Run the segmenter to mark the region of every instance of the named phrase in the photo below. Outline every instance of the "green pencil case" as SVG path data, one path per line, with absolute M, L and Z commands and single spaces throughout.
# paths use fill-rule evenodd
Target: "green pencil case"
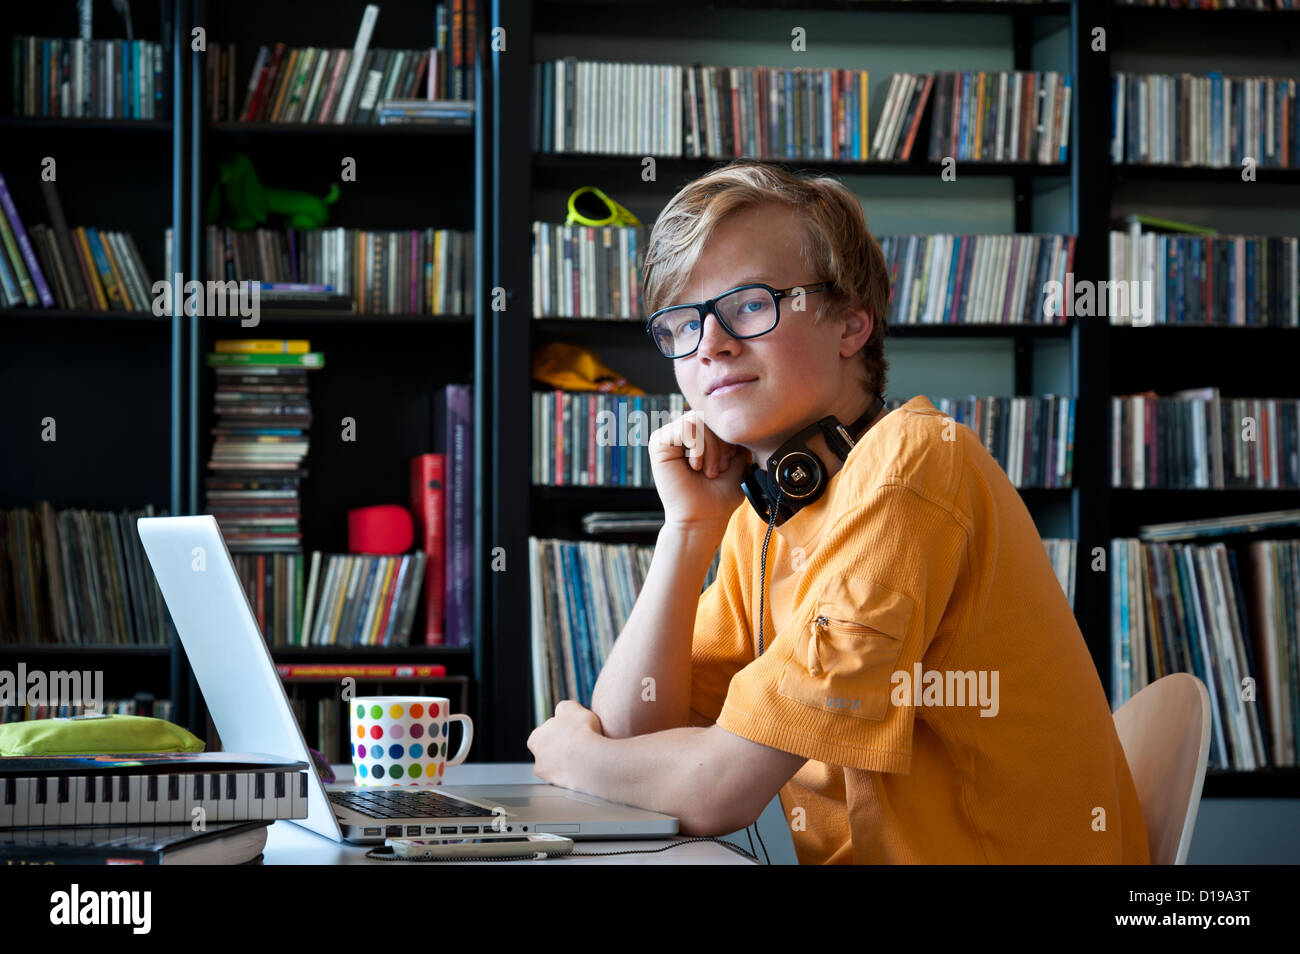
M 109 714 L 100 716 L 38 719 L 0 725 L 0 756 L 48 756 L 73 755 L 181 752 L 202 752 L 206 746 L 204 742 L 184 728 L 164 720 L 136 715 Z

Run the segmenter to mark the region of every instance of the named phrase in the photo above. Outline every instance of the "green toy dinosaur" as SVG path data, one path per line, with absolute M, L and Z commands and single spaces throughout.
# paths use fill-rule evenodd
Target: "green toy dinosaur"
M 262 187 L 248 155 L 240 152 L 230 162 L 219 164 L 219 177 L 210 194 L 207 210 L 208 222 L 238 229 L 249 229 L 265 224 L 271 215 L 286 216 L 288 226 L 298 229 L 322 228 L 328 218 L 328 206 L 337 201 L 340 191 L 337 183 L 332 183 L 325 197 L 321 198 L 303 192 Z

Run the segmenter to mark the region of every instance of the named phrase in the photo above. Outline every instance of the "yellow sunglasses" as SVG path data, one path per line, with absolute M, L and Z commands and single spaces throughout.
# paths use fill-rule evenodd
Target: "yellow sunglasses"
M 565 224 L 570 226 L 576 224 L 587 226 L 632 226 L 642 224 L 635 215 L 608 196 L 598 188 L 591 186 L 576 189 L 568 198 L 568 215 Z M 608 214 L 603 218 L 596 218 L 580 213 L 576 207 L 577 200 L 586 193 L 592 194 L 599 203 L 603 203 L 604 209 Z

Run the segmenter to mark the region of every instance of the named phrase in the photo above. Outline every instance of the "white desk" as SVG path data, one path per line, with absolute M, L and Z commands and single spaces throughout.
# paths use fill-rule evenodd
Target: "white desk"
M 560 857 L 543 860 L 438 862 L 430 863 L 373 860 L 364 856 L 370 846 L 356 846 L 334 841 L 293 823 L 282 819 L 269 826 L 263 862 L 268 865 L 340 865 L 369 864 L 397 868 L 425 868 L 451 864 L 481 864 L 546 866 L 564 864 L 678 865 L 687 864 L 754 864 L 750 860 L 716 842 L 694 842 L 652 854 L 615 855 L 610 857 Z M 539 783 L 543 781 L 533 773 L 531 763 L 466 763 L 446 769 L 445 784 Z M 599 852 L 657 848 L 671 843 L 674 839 L 639 839 L 618 841 L 588 840 L 575 841 L 574 850 Z M 348 766 L 333 766 L 338 781 L 326 789 L 351 788 L 352 768 Z

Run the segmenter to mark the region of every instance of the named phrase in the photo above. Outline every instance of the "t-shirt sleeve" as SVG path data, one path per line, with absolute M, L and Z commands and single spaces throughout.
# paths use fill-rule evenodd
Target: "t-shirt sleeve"
M 705 726 L 715 722 L 722 708 L 732 678 L 753 660 L 752 642 L 745 607 L 744 592 L 736 542 L 738 523 L 734 516 L 721 544 L 717 576 L 699 598 L 692 643 L 690 726 Z
M 903 772 L 909 771 L 914 707 L 894 702 L 895 672 L 911 673 L 926 651 L 947 612 L 958 576 L 968 564 L 968 536 L 962 523 L 950 511 L 900 484 L 879 486 L 868 501 L 842 514 L 820 540 L 796 592 L 795 610 L 763 656 L 746 665 L 732 680 L 716 724 L 747 739 L 825 763 L 872 771 Z

